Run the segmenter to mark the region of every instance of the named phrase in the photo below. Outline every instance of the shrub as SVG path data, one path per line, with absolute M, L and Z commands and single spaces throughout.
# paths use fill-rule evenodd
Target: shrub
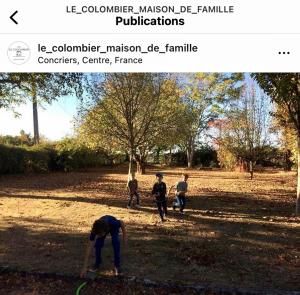
M 218 165 L 217 152 L 212 148 L 208 146 L 201 146 L 200 148 L 195 151 L 194 158 L 194 163 L 195 165 L 199 165 L 203 167 L 209 167 L 213 168 L 214 167 L 218 167 Z
M 226 170 L 232 171 L 236 168 L 237 162 L 236 156 L 228 150 L 226 146 L 220 145 L 220 146 L 217 152 L 217 155 L 220 167 Z
M 88 148 L 72 139 L 66 139 L 56 144 L 55 148 L 57 155 L 56 163 L 59 170 L 67 171 L 71 171 L 80 169 L 91 168 L 108 165 L 112 164 L 112 159 L 103 151 L 98 149 L 94 150 Z
M 24 160 L 25 164 L 25 172 L 47 172 L 51 169 L 49 169 L 50 156 L 48 150 L 46 149 L 42 146 L 34 146 L 30 148 L 26 148 L 25 156 Z
M 74 139 L 66 139 L 55 144 L 42 144 L 31 147 L 27 146 L 17 147 L 16 146 L 0 144 L 0 174 L 11 174 L 37 172 L 60 171 L 73 171 L 81 169 L 92 168 L 99 167 L 116 163 L 120 163 L 125 160 L 124 155 L 117 155 L 117 157 L 111 158 L 103 151 L 99 149 L 93 150 L 79 144 Z
M 0 173 L 3 174 L 20 173 L 25 172 L 25 158 L 26 150 L 22 148 L 16 147 L 0 144 Z
M 194 155 L 193 162 L 195 166 L 210 167 L 218 167 L 217 152 L 212 148 L 208 146 L 200 146 L 199 148 L 195 150 Z M 160 157 L 160 163 L 171 163 L 175 165 L 182 165 L 186 166 L 187 164 L 187 156 L 185 151 L 178 151 L 172 154 L 172 161 L 170 161 L 170 157 L 169 154 L 165 155 L 165 154 L 161 155 L 163 156 L 162 160 Z M 168 159 L 168 162 L 165 160 Z
M 0 145 L 0 174 L 9 174 L 31 172 L 45 172 L 49 171 L 48 163 L 50 158 L 48 153 L 45 149 L 38 147 L 40 146 L 34 147 L 18 147 L 7 145 Z

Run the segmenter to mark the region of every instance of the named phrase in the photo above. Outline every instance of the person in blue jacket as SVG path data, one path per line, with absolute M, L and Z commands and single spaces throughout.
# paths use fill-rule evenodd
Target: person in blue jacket
M 120 227 L 123 234 L 123 240 L 125 245 L 127 240 L 127 235 L 125 225 L 123 221 L 119 220 L 112 216 L 107 215 L 103 216 L 94 222 L 86 249 L 83 267 L 81 271 L 81 278 L 85 277 L 88 269 L 88 264 L 91 251 L 94 246 L 95 252 L 95 257 L 94 272 L 98 269 L 102 261 L 101 255 L 101 251 L 104 245 L 105 238 L 109 234 L 111 235 L 112 245 L 114 253 L 114 257 L 115 275 L 122 275 L 121 266 L 120 248 L 119 231 Z

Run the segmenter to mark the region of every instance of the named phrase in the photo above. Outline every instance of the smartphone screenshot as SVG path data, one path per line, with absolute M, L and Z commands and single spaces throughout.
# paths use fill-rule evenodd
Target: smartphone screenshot
M 300 294 L 300 52 L 299 0 L 187 0 L 175 1 L 101 0 L 63 0 L 57 1 L 11 0 L 0 2 L 0 293 L 24 295 L 165 294 L 284 294 Z

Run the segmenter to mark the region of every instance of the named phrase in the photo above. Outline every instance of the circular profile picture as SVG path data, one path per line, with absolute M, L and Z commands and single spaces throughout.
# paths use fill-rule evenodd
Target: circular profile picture
M 21 65 L 25 63 L 29 60 L 30 56 L 30 50 L 29 46 L 25 43 L 20 41 L 18 41 L 11 44 L 8 49 L 7 52 L 8 57 L 11 62 L 18 65 Z

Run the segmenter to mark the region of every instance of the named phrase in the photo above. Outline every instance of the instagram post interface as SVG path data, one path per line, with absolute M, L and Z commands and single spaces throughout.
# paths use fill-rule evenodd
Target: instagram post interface
M 95 1 L 63 0 L 59 1 L 11 0 L 0 5 L 0 294 L 92 295 L 103 294 L 199 294 L 300 295 L 300 41 L 299 18 L 300 2 L 296 0 L 279 0 L 163 1 L 112 0 Z

